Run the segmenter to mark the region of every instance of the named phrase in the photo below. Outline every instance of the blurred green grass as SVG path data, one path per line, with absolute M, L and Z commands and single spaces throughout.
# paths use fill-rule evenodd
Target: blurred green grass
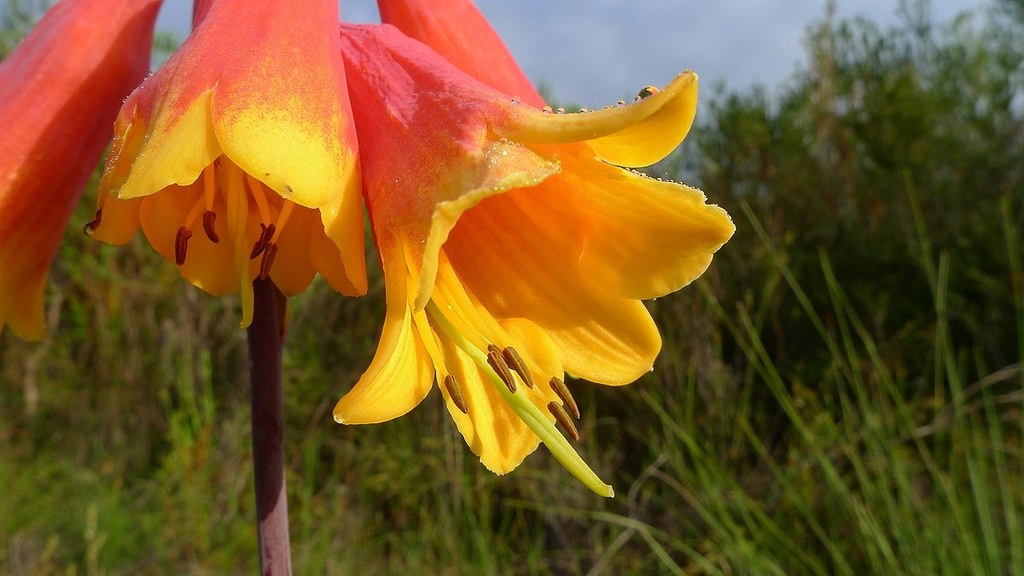
M 613 501 L 594 497 L 540 449 L 511 475 L 497 478 L 482 468 L 462 442 L 435 392 L 406 418 L 369 428 L 334 425 L 330 409 L 370 362 L 385 306 L 378 269 L 366 299 L 341 299 L 320 282 L 292 302 L 285 362 L 287 479 L 296 574 L 1024 574 L 1024 466 L 1021 455 L 1024 340 L 1024 81 L 1021 13 L 999 12 L 936 28 L 917 4 L 896 30 L 827 16 L 808 32 L 808 67 L 772 92 L 705 90 L 704 118 L 680 152 L 653 169 L 653 174 L 699 184 L 734 216 L 739 230 L 703 278 L 678 294 L 648 303 L 666 342 L 653 372 L 626 389 L 574 384 L 584 415 L 580 452 L 620 494 Z M 78 232 L 93 212 L 88 194 L 74 219 L 51 275 L 48 341 L 28 345 L 5 332 L 0 343 L 0 572 L 14 574 L 244 574 L 257 570 L 244 334 L 237 329 L 237 301 L 209 297 L 187 285 L 139 239 L 120 249 L 99 245 Z

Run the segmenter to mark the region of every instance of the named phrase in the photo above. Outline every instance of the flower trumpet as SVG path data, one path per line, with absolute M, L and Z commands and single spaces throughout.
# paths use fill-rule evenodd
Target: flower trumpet
M 573 438 L 579 411 L 564 384 L 565 374 L 609 385 L 627 384 L 651 369 L 662 340 L 641 300 L 675 291 L 699 276 L 734 230 L 730 217 L 695 188 L 651 179 L 619 166 L 644 166 L 660 159 L 682 141 L 694 118 L 697 88 L 696 74 L 683 73 L 662 90 L 631 105 L 591 113 L 557 114 L 527 104 L 469 77 L 439 55 L 390 26 L 343 26 L 341 38 L 361 146 L 363 188 L 385 276 L 387 314 L 378 350 L 368 370 L 335 407 L 334 418 L 341 423 L 377 423 L 405 414 L 423 399 L 436 381 L 459 430 L 486 467 L 500 475 L 512 470 L 543 441 L 561 463 L 595 492 L 611 496 L 611 490 L 588 468 L 554 426 L 555 421 Z
M 213 295 L 240 291 L 243 328 L 252 321 L 252 280 L 269 277 L 286 295 L 298 294 L 319 272 L 339 293 L 361 295 L 366 289 L 357 147 L 337 33 L 337 3 L 326 0 L 276 0 L 272 1 L 220 0 L 202 3 L 196 11 L 197 27 L 171 59 L 127 99 L 115 123 L 115 140 L 100 187 L 98 212 L 86 229 L 97 238 L 117 245 L 128 241 L 140 227 L 159 254 L 179 267 L 182 276 Z

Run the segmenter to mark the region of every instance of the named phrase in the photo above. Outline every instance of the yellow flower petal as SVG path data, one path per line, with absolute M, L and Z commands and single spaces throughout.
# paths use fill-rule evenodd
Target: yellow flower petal
M 689 131 L 696 114 L 698 82 L 697 75 L 691 72 L 683 72 L 662 90 L 633 104 L 591 112 L 571 114 L 553 114 L 523 107 L 519 115 L 512 117 L 507 126 L 495 126 L 500 135 L 513 140 L 536 144 L 568 143 L 586 141 L 597 156 L 615 165 L 631 167 L 647 166 L 660 160 L 677 147 Z
M 337 404 L 334 410 L 334 420 L 344 424 L 362 424 L 383 422 L 403 415 L 418 405 L 431 389 L 434 377 L 434 369 L 427 352 L 414 325 L 413 314 L 406 297 L 406 280 L 403 267 L 385 268 L 385 277 L 397 280 L 390 285 L 387 295 L 387 312 L 381 337 L 375 356 L 370 366 L 355 385 Z M 404 259 L 399 261 L 404 266 Z
M 554 162 L 543 160 L 527 148 L 501 141 L 488 144 L 480 159 L 480 163 L 460 175 L 460 186 L 450 188 L 462 192 L 458 197 L 437 203 L 433 212 L 429 232 L 421 254 L 420 283 L 413 305 L 416 310 L 423 309 L 430 297 L 437 271 L 437 261 L 436 256 L 462 213 L 476 205 L 485 198 L 517 188 L 534 186 L 559 170 L 559 166 Z
M 125 182 L 114 191 L 119 199 L 126 200 L 150 195 L 172 185 L 186 186 L 194 183 L 204 169 L 222 154 L 209 118 L 210 91 L 205 91 L 197 96 L 184 113 L 177 117 L 157 111 L 154 124 L 143 137 L 137 131 L 146 130 L 146 123 L 140 119 L 130 123 L 129 133 L 123 136 L 125 141 L 140 139 L 144 142 L 133 157 L 124 159 L 131 162 L 131 169 Z
M 606 292 L 589 280 L 588 271 L 580 267 L 577 231 L 557 218 L 558 213 L 530 209 L 528 190 L 517 191 L 488 199 L 463 215 L 444 248 L 454 267 L 484 306 L 499 318 L 526 318 L 543 328 L 558 345 L 565 370 L 577 376 L 605 384 L 624 384 L 632 381 L 649 370 L 660 347 L 657 330 L 641 303 Z M 565 204 L 565 209 L 571 211 L 573 204 Z
M 529 194 L 528 204 L 532 209 L 549 214 L 560 222 L 557 229 L 566 242 L 573 238 L 586 238 L 579 245 L 579 268 L 586 271 L 586 277 L 595 287 L 626 298 L 645 299 L 663 296 L 686 286 L 706 270 L 714 254 L 734 233 L 735 227 L 727 213 L 718 206 L 708 204 L 702 191 L 677 183 L 660 181 L 613 167 L 591 158 L 565 160 L 566 168 L 562 174 L 546 183 L 543 189 Z

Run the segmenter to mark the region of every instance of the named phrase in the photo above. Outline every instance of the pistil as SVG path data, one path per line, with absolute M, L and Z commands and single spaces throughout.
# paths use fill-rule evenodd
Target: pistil
M 501 350 L 496 346 L 486 352 L 472 343 L 457 330 L 434 301 L 430 300 L 426 306 L 427 315 L 435 329 L 471 358 L 490 383 L 516 414 L 538 437 L 544 443 L 555 458 L 572 474 L 586 486 L 599 495 L 607 497 L 615 496 L 612 487 L 604 483 L 583 460 L 568 441 L 528 395 L 532 391 L 513 389 L 490 363 L 492 358 L 501 358 L 501 364 L 508 368 Z M 574 439 L 579 437 L 578 433 L 568 416 L 555 401 L 548 404 L 549 412 L 552 404 L 562 411 L 564 418 L 571 426 L 566 426 L 557 415 L 552 414 Z M 448 389 L 448 378 L 443 378 L 442 382 Z M 515 376 L 509 370 L 508 377 L 514 380 Z M 462 410 L 453 396 L 453 403 Z

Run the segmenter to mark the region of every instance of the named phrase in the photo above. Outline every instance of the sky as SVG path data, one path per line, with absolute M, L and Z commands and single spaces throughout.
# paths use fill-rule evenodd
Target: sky
M 803 63 L 806 26 L 823 18 L 827 0 L 477 0 L 476 4 L 495 27 L 530 78 L 550 91 L 556 101 L 596 108 L 632 97 L 644 85 L 664 85 L 685 68 L 697 71 L 704 89 L 721 85 L 731 90 L 745 90 L 757 84 L 770 88 L 779 85 Z M 836 0 L 839 17 L 863 16 L 883 26 L 897 23 L 900 0 Z M 166 0 L 157 27 L 184 37 L 189 28 L 192 0 Z M 931 9 L 936 22 L 946 22 L 964 10 L 980 11 L 990 6 L 994 0 L 932 0 Z M 378 22 L 375 0 L 342 0 L 341 13 L 345 20 L 356 22 Z

